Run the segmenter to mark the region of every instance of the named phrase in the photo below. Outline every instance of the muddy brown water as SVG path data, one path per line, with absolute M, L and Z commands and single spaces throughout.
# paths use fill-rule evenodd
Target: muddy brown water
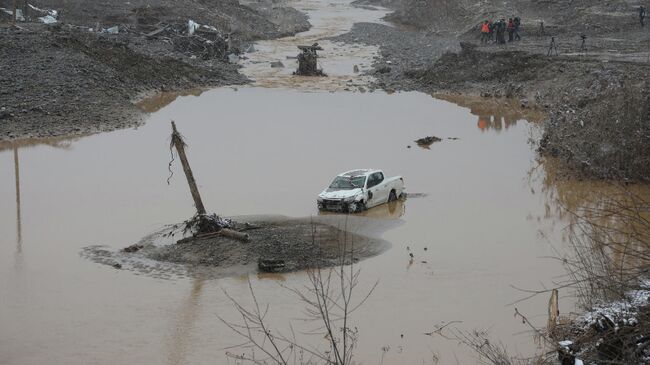
M 353 229 L 371 234 L 391 227 L 380 235 L 393 246 L 382 255 L 360 262 L 362 288 L 380 280 L 377 290 L 353 319 L 361 334 L 356 359 L 365 364 L 379 363 L 383 347 L 389 348 L 383 363 L 431 363 L 433 351 L 443 363 L 474 363 L 474 355 L 450 341 L 422 335 L 443 322 L 460 321 L 459 329 L 487 328 L 513 352 L 529 355 L 537 349 L 509 304 L 524 295 L 511 287 L 538 288 L 542 283 L 549 285 L 564 272 L 555 260 L 543 259 L 562 246 L 563 218 L 549 212 L 558 207 L 544 170 L 528 140 L 538 129 L 521 118 L 508 122 L 496 115 L 486 124 L 469 109 L 419 93 L 303 93 L 289 90 L 248 87 L 207 91 L 199 96 L 182 96 L 152 115 L 144 127 L 85 137 L 70 143 L 28 144 L 0 151 L 0 232 L 0 364 L 79 364 L 150 363 L 173 364 L 226 363 L 225 348 L 241 342 L 216 317 L 232 318 L 235 312 L 221 290 L 248 304 L 246 276 L 236 271 L 228 278 L 207 280 L 189 270 L 160 276 L 115 269 L 83 259 L 79 252 L 88 245 L 103 245 L 115 251 L 170 223 L 182 221 L 194 212 L 181 169 L 174 163 L 171 185 L 165 184 L 168 175 L 170 120 L 174 119 L 189 143 L 189 157 L 207 208 L 225 215 L 278 214 L 293 217 L 316 215 L 315 196 L 338 172 L 360 167 L 383 168 L 388 175 L 403 175 L 409 192 L 419 194 L 396 206 L 381 206 L 365 213 Z M 258 298 L 271 305 L 272 323 L 280 327 L 300 316 L 302 305 L 279 284 L 295 287 L 306 283 L 306 274 L 251 276 Z M 536 323 L 544 324 L 547 298 L 541 296 L 516 305 Z M 444 138 L 427 149 L 419 148 L 413 141 L 428 134 Z M 304 341 L 322 345 L 322 339 L 305 336 Z M 571 189 L 589 189 L 589 184 L 574 184 Z M 568 310 L 570 299 L 561 299 L 562 309 Z
M 539 162 L 529 139 L 538 137 L 537 126 L 526 121 L 540 118 L 505 105 L 456 98 L 436 99 L 421 93 L 331 93 L 347 89 L 361 90 L 371 78 L 353 72 L 354 63 L 366 70 L 377 48 L 321 42 L 326 50 L 321 64 L 333 77 L 318 80 L 290 77 L 296 45 L 345 32 L 356 21 L 379 21 L 385 10 L 350 9 L 348 0 L 330 2 L 302 1 L 292 4 L 309 13 L 315 27 L 300 37 L 260 43 L 241 65 L 257 86 L 159 95 L 140 105 L 152 115 L 141 128 L 70 139 L 28 140 L 0 146 L 0 364 L 227 364 L 226 348 L 242 343 L 217 318 L 236 319 L 236 313 L 223 291 L 245 304 L 251 304 L 246 277 L 252 268 L 234 268 L 217 279 L 200 269 L 148 263 L 142 270 L 118 270 L 82 257 L 83 249 L 97 244 L 112 252 L 133 243 L 168 224 L 179 222 L 194 214 L 191 199 L 178 162 L 173 165 L 174 176 L 167 186 L 170 122 L 173 118 L 189 143 L 188 154 L 207 209 L 228 216 L 271 215 L 306 217 L 317 214 L 315 197 L 339 171 L 369 166 L 404 176 L 409 193 L 415 193 L 405 202 L 380 206 L 355 217 L 350 230 L 387 240 L 392 246 L 382 254 L 360 262 L 362 293 L 379 280 L 376 291 L 352 319 L 360 334 L 355 360 L 368 364 L 434 364 L 477 363 L 475 355 L 454 341 L 423 335 L 446 322 L 461 321 L 452 326 L 464 330 L 487 329 L 513 353 L 528 356 L 538 351 L 531 334 L 514 316 L 513 302 L 526 295 L 511 287 L 538 288 L 560 278 L 564 271 L 558 262 L 547 258 L 563 248 L 562 200 L 570 196 L 572 204 L 581 204 L 600 185 L 577 181 L 554 186 L 552 165 Z M 304 306 L 282 286 L 299 287 L 307 282 L 307 274 L 259 275 L 250 275 L 259 300 L 270 305 L 270 325 L 285 329 L 290 321 L 299 334 L 315 327 L 299 321 Z M 544 325 L 548 297 L 537 297 L 515 305 L 536 324 Z M 424 150 L 412 141 L 432 134 L 443 139 Z M 570 293 L 561 292 L 560 311 L 572 310 Z M 300 335 L 301 342 L 324 346 L 323 338 Z M 268 62 L 281 59 L 287 68 L 271 69 Z M 320 218 L 344 221 L 340 216 L 325 215 Z

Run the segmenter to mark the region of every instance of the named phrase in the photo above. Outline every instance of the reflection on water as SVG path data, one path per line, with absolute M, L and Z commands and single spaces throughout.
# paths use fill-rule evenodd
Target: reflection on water
M 470 113 L 478 117 L 476 125 L 481 131 L 486 131 L 490 130 L 496 132 L 509 129 L 511 127 L 516 125 L 518 121 L 524 120 L 535 123 L 542 121 L 546 117 L 543 111 L 523 107 L 520 103 L 515 100 L 496 98 L 471 97 L 456 95 L 435 95 L 441 99 L 449 101 L 470 109 Z
M 175 101 L 178 97 L 187 96 L 193 96 L 197 97 L 207 90 L 206 89 L 196 88 L 182 91 L 170 92 L 162 92 L 146 98 L 135 104 L 146 113 L 152 113 L 157 111 Z
M 17 251 L 19 254 L 22 250 L 22 233 L 21 218 L 21 214 L 20 205 L 21 207 L 20 198 L 20 173 L 18 152 L 18 148 L 14 147 L 13 151 L 14 155 L 14 164 L 15 180 L 16 202 L 16 215 L 17 247 Z
M 84 136 L 62 136 L 58 137 L 36 138 L 26 138 L 7 141 L 0 141 L 0 152 L 6 150 L 18 148 L 34 147 L 41 145 L 46 145 L 54 148 L 67 150 L 71 148 L 72 144 L 76 141 L 84 137 Z
M 624 269 L 633 269 L 647 267 L 649 258 L 647 238 L 650 234 L 650 184 L 627 184 L 610 181 L 594 181 L 573 179 L 563 175 L 564 169 L 560 160 L 553 158 L 540 159 L 540 165 L 534 173 L 543 182 L 542 193 L 549 203 L 545 205 L 544 219 L 551 221 L 558 217 L 569 224 L 563 231 L 565 240 L 571 242 L 572 253 L 585 255 L 584 250 L 607 254 L 609 262 L 605 260 L 597 262 L 604 270 L 613 268 L 618 272 Z M 559 204 L 552 204 L 555 200 Z
M 180 365 L 188 363 L 187 356 L 192 347 L 191 344 L 193 342 L 195 334 L 193 331 L 200 312 L 200 304 L 204 283 L 204 279 L 200 278 L 196 278 L 192 280 L 192 285 L 189 296 L 179 309 L 178 314 L 170 330 L 170 334 L 167 347 L 168 351 L 166 358 L 166 363 L 170 365 Z
M 22 233 L 21 210 L 20 185 L 20 172 L 18 151 L 18 147 L 14 146 L 13 150 L 14 160 L 15 188 L 16 216 L 16 249 L 15 253 L 16 257 L 15 263 L 18 269 L 22 264 Z
M 479 115 L 477 124 L 478 128 L 482 131 L 486 131 L 490 129 L 497 131 L 497 132 L 503 129 L 507 129 L 511 126 L 517 123 L 517 119 L 511 119 L 507 116 L 495 115 Z

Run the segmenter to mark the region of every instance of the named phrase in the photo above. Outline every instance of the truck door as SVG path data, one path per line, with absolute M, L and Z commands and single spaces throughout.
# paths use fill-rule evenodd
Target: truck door
M 373 207 L 382 203 L 387 199 L 387 197 L 383 197 L 384 193 L 381 188 L 382 188 L 383 175 L 380 173 L 374 173 L 369 176 L 367 181 L 368 199 L 366 206 L 369 207 Z
M 378 196 L 378 200 L 377 204 L 379 204 L 387 201 L 389 193 L 387 184 L 385 184 L 384 179 L 383 173 L 382 172 L 378 172 L 373 175 L 375 175 L 376 187 Z

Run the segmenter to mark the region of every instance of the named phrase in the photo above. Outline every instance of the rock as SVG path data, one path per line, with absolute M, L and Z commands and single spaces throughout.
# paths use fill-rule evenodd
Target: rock
M 275 62 L 271 62 L 271 64 L 270 64 L 272 68 L 283 68 L 285 67 L 283 63 L 280 61 L 273 61 Z
M 391 69 L 389 66 L 385 65 L 384 65 L 376 68 L 375 72 L 381 74 L 390 73 Z
M 227 58 L 229 63 L 237 63 L 239 59 L 239 56 L 233 53 L 229 54 L 228 54 Z
M 427 146 L 433 144 L 433 143 L 442 141 L 442 139 L 434 136 L 426 136 L 428 137 L 421 138 L 415 141 L 418 145 L 422 145 Z
M 11 117 L 12 115 L 3 107 L 4 108 L 0 109 L 0 120 L 3 119 L 7 119 Z
M 131 253 L 136 252 L 143 248 L 144 246 L 140 244 L 134 244 L 123 249 L 124 252 Z
M 356 65 L 354 65 L 353 70 L 354 73 L 358 73 L 359 71 L 359 67 Z

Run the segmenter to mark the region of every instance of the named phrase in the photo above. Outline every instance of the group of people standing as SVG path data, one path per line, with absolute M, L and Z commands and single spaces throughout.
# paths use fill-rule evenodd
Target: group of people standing
M 518 17 L 512 17 L 506 22 L 505 18 L 492 22 L 486 20 L 481 26 L 481 43 L 490 43 L 505 44 L 506 40 L 505 36 L 507 32 L 508 38 L 507 42 L 512 42 L 517 40 L 521 40 L 520 32 L 521 26 L 521 19 Z

